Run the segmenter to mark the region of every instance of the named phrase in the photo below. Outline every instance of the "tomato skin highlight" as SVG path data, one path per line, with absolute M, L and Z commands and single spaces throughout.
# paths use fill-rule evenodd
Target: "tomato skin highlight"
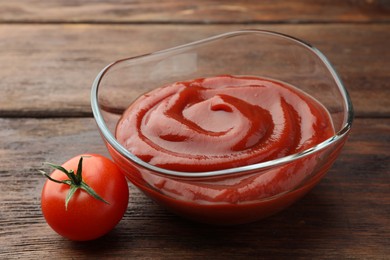
M 65 169 L 76 171 L 80 157 L 84 157 L 82 176 L 84 182 L 88 184 L 96 193 L 110 204 L 107 204 L 94 198 L 86 192 L 80 189 L 77 190 L 69 202 L 67 210 L 65 207 L 65 199 L 69 191 L 70 185 L 56 183 L 47 179 L 42 190 L 41 201 L 42 212 L 47 222 L 52 229 L 62 236 L 71 240 L 80 241 L 92 240 L 100 237 L 106 234 L 116 226 L 122 218 L 128 206 L 129 194 L 128 184 L 124 175 L 118 166 L 109 159 L 100 155 L 94 154 L 84 154 L 71 159 L 62 165 Z M 59 180 L 64 180 L 68 179 L 65 173 L 55 169 L 50 176 L 54 179 Z

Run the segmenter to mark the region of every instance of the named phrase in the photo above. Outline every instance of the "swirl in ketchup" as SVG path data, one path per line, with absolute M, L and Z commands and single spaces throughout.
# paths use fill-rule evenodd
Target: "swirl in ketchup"
M 174 83 L 158 88 L 138 98 L 124 113 L 117 126 L 116 133 L 117 140 L 132 153 L 143 160 L 153 165 L 172 170 L 192 172 L 219 170 L 267 161 L 302 151 L 319 143 L 334 135 L 334 128 L 328 112 L 318 101 L 290 85 L 279 81 L 249 76 L 233 76 L 226 75 Z

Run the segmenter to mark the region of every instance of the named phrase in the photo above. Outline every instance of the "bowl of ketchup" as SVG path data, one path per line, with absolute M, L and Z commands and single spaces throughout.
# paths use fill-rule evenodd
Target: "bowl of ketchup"
M 353 107 L 347 91 L 334 69 L 324 55 L 314 47 L 298 39 L 279 33 L 257 30 L 246 30 L 227 33 L 169 49 L 113 62 L 100 72 L 93 84 L 91 96 L 92 109 L 98 128 L 112 158 L 123 170 L 128 180 L 152 199 L 175 214 L 199 222 L 221 225 L 232 225 L 256 221 L 276 213 L 291 205 L 314 187 L 326 173 L 338 156 L 348 136 L 353 121 Z

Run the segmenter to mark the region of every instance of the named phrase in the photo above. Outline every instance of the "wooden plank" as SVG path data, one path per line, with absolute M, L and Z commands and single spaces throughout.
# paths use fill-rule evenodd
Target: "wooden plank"
M 213 23 L 271 23 L 282 22 L 286 23 L 313 22 L 390 22 L 390 5 L 389 1 L 371 0 L 340 1 L 334 0 L 322 0 L 318 1 L 302 0 L 287 1 L 283 0 L 271 1 L 236 1 L 230 0 L 221 2 L 217 0 L 197 1 L 184 0 L 179 2 L 174 0 L 162 1 L 73 1 L 57 0 L 53 1 L 47 0 L 24 0 L 20 1 L 0 1 L 0 22 L 52 22 L 89 23 L 202 23 L 208 24 Z
M 253 27 L 237 25 L 211 25 L 206 27 L 197 25 L 95 25 L 78 24 L 72 25 L 0 25 L 0 116 L 6 117 L 35 116 L 33 117 L 91 116 L 90 101 L 90 88 L 95 77 L 105 65 L 117 59 L 143 54 L 186 43 L 224 32 Z M 289 34 L 310 42 L 324 53 L 333 63 L 351 94 L 357 117 L 364 116 L 386 117 L 390 115 L 390 76 L 388 72 L 390 65 L 390 54 L 388 47 L 390 36 L 390 24 L 352 25 L 336 24 L 332 25 L 276 25 L 258 26 L 254 28 L 272 30 Z
M 46 224 L 40 212 L 40 192 L 45 179 L 36 170 L 43 169 L 42 162 L 49 161 L 60 163 L 77 154 L 85 152 L 93 152 L 107 154 L 92 119 L 88 118 L 68 119 L 0 119 L 0 134 L 1 138 L 0 159 L 1 170 L 0 187 L 0 258 L 4 259 L 81 258 L 85 259 L 111 257 L 124 258 L 177 258 L 184 259 L 206 257 L 211 259 L 248 257 L 322 259 L 384 259 L 389 255 L 390 231 L 389 209 L 390 173 L 390 157 L 389 144 L 390 119 L 356 119 L 351 136 L 338 160 L 328 174 L 318 186 L 299 202 L 283 212 L 259 222 L 235 227 L 214 227 L 190 222 L 172 215 L 156 205 L 131 186 L 131 198 L 128 209 L 123 219 L 113 232 L 98 240 L 86 243 L 74 243 L 57 236 Z

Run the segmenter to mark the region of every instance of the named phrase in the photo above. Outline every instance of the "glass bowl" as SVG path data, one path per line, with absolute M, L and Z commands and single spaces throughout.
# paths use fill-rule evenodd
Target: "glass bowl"
M 210 224 L 227 225 L 246 223 L 261 219 L 280 211 L 295 202 L 315 186 L 325 174 L 336 159 L 347 138 L 353 119 L 353 109 L 348 93 L 332 66 L 323 54 L 315 48 L 300 40 L 280 33 L 258 30 L 242 30 L 223 34 L 169 49 L 113 62 L 102 70 L 92 85 L 91 102 L 94 118 L 110 154 L 115 162 L 121 167 L 129 180 L 149 197 L 172 212 L 189 219 Z M 184 172 L 160 168 L 143 161 L 120 144 L 115 136 L 116 126 L 126 108 L 142 94 L 167 84 L 192 79 L 226 75 L 252 75 L 279 80 L 290 84 L 312 96 L 327 109 L 333 121 L 335 131 L 335 135 L 320 143 L 301 152 L 273 160 L 227 169 L 204 172 Z

